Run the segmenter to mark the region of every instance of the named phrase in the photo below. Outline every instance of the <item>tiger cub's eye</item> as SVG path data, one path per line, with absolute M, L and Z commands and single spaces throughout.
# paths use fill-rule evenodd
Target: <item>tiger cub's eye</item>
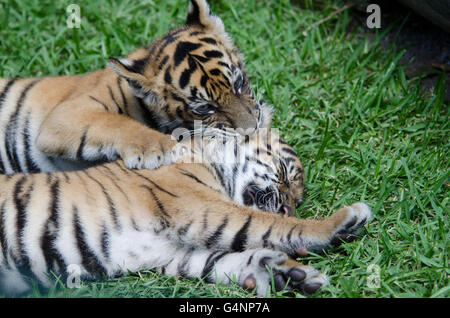
M 211 104 L 205 104 L 195 108 L 193 111 L 195 113 L 201 115 L 211 114 L 215 112 L 215 107 Z

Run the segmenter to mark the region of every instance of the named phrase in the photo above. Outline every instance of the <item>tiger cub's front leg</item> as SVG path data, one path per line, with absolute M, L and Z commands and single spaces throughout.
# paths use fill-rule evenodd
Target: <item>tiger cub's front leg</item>
M 184 244 L 210 249 L 210 248 L 223 250 L 242 251 L 253 248 L 268 248 L 285 252 L 291 255 L 303 253 L 305 249 L 318 252 L 354 239 L 362 226 L 368 221 L 371 215 L 371 209 L 364 203 L 358 203 L 341 208 L 325 220 L 299 219 L 292 217 L 282 217 L 276 214 L 258 211 L 224 202 L 219 207 L 218 203 L 202 207 L 197 203 L 192 203 L 197 206 L 190 206 L 189 202 L 184 202 L 184 208 L 191 212 L 185 214 L 183 225 L 174 224 L 174 238 Z M 210 214 L 209 218 L 205 218 L 206 213 Z
M 155 169 L 162 165 L 172 163 L 171 150 L 176 143 L 170 136 L 149 128 L 135 120 L 123 115 L 106 111 L 93 100 L 83 96 L 73 101 L 63 103 L 52 110 L 40 126 L 39 133 L 36 140 L 37 148 L 45 154 L 50 156 L 63 157 L 68 159 L 90 161 L 123 159 L 125 164 L 129 168 L 140 168 Z
M 174 255 L 168 264 L 159 268 L 162 273 L 172 276 L 182 276 L 188 278 L 203 278 L 206 282 L 228 284 L 234 282 L 247 289 L 255 290 L 258 295 L 265 296 L 272 291 L 279 291 L 285 289 L 298 291 L 306 295 L 312 294 L 320 288 L 328 284 L 326 277 L 313 268 L 292 260 L 284 253 L 268 249 L 252 249 L 241 252 L 234 252 L 214 251 L 203 249 L 180 248 Z

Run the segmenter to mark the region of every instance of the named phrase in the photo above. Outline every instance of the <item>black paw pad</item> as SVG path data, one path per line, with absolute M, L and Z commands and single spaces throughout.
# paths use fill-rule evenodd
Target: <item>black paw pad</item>
M 302 281 L 306 278 L 306 274 L 303 270 L 295 268 L 292 268 L 287 274 L 288 277 L 294 282 L 298 282 Z
M 319 283 L 313 283 L 309 284 L 305 284 L 303 287 L 304 292 L 310 295 L 315 293 L 322 285 Z
M 280 273 L 276 273 L 278 274 L 274 274 L 274 284 L 275 289 L 277 292 L 283 290 L 286 286 L 286 282 L 282 274 Z

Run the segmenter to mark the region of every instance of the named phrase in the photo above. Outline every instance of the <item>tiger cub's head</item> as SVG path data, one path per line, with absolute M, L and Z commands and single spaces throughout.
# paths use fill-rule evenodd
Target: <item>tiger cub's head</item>
M 281 139 L 278 134 L 266 126 L 258 130 L 258 132 L 249 136 L 241 136 L 233 132 L 219 131 L 215 129 L 207 129 L 204 135 L 190 139 L 178 144 L 175 151 L 180 151 L 183 147 L 184 157 L 180 162 L 187 163 L 202 163 L 210 167 L 209 170 L 215 174 L 226 194 L 237 204 L 250 206 L 255 209 L 292 216 L 295 210 L 302 202 L 304 189 L 304 172 L 303 167 L 294 149 Z
M 112 58 L 108 60 L 109 67 L 122 77 L 127 79 L 134 93 L 144 104 L 163 132 L 169 133 L 176 127 L 194 128 L 194 121 L 201 121 L 204 126 L 220 128 L 233 128 L 250 134 L 257 130 L 265 115 L 265 111 L 256 101 L 243 68 L 242 57 L 225 31 L 222 20 L 211 13 L 208 5 L 205 0 L 190 0 L 185 26 L 178 27 L 148 46 L 139 49 L 125 58 L 117 59 Z
M 277 134 L 272 131 L 263 129 L 248 140 L 249 144 L 245 148 L 249 155 L 245 159 L 249 161 L 241 163 L 242 171 L 237 185 L 240 189 L 241 194 L 236 194 L 235 201 L 242 197 L 242 203 L 257 209 L 266 211 L 279 213 L 283 215 L 290 216 L 294 215 L 295 209 L 303 202 L 304 188 L 304 170 L 299 158 L 294 149 L 290 146 Z

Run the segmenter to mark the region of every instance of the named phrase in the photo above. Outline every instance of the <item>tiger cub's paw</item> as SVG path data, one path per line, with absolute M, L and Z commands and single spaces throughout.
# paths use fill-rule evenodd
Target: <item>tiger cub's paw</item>
M 173 159 L 172 150 L 175 146 L 177 142 L 172 140 L 170 136 L 164 136 L 156 140 L 147 140 L 144 142 L 132 142 L 122 147 L 120 154 L 124 162 L 125 166 L 131 169 L 149 169 L 151 170 L 156 169 L 163 165 L 168 165 L 174 162 Z
M 272 250 L 262 249 L 254 253 L 247 264 L 248 269 L 244 271 L 242 277 L 244 278 L 242 283 L 243 287 L 252 290 L 256 288 L 257 295 L 265 296 L 268 291 L 275 289 L 275 291 L 287 290 L 291 290 L 297 291 L 305 295 L 310 295 L 314 293 L 321 287 L 328 285 L 328 281 L 325 275 L 320 273 L 315 269 L 297 262 L 291 259 L 284 253 Z M 273 276 L 273 281 L 271 275 L 271 271 Z
M 365 203 L 359 202 L 360 203 L 355 203 L 350 206 L 344 207 L 336 212 L 336 216 L 341 218 L 341 221 L 338 223 L 334 233 L 331 238 L 330 243 L 333 246 L 338 246 L 344 242 L 348 242 L 353 241 L 356 237 L 360 229 L 367 223 L 371 216 L 371 209 Z

